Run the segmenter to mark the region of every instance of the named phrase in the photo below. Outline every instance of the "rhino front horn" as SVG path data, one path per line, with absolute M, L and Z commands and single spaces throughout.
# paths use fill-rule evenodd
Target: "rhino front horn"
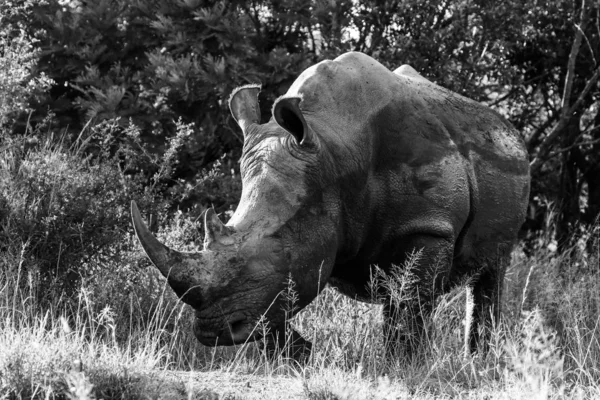
M 142 246 L 145 252 L 152 262 L 167 279 L 169 284 L 178 296 L 186 303 L 196 308 L 200 305 L 201 299 L 201 289 L 206 286 L 206 279 L 202 277 L 203 272 L 206 271 L 204 259 L 202 253 L 183 253 L 170 249 L 159 241 L 150 231 L 142 219 L 136 203 L 132 200 L 131 207 L 132 219 L 136 235 Z

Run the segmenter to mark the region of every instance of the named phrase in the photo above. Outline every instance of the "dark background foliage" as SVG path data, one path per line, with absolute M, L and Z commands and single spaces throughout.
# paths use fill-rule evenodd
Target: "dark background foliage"
M 22 86 L 43 75 L 54 80 L 49 90 L 30 90 L 28 112 L 12 111 L 4 123 L 1 145 L 18 164 L 36 157 L 49 162 L 43 149 L 51 149 L 73 173 L 72 182 L 48 166 L 62 186 L 50 185 L 42 178 L 43 162 L 28 176 L 22 167 L 6 170 L 0 216 L 5 221 L 21 221 L 22 242 L 38 242 L 42 233 L 55 241 L 38 250 L 48 258 L 48 271 L 90 254 L 129 229 L 127 206 L 130 199 L 143 199 L 153 230 L 160 229 L 173 214 L 180 212 L 194 222 L 206 207 L 215 206 L 219 212 L 230 212 L 236 206 L 241 188 L 237 161 L 241 152 L 242 136 L 228 110 L 227 99 L 233 88 L 246 83 L 262 83 L 260 98 L 263 122 L 270 118 L 271 105 L 304 69 L 317 62 L 353 50 L 365 52 L 392 69 L 408 63 L 430 80 L 486 104 L 507 117 L 525 137 L 531 157 L 533 182 L 529 216 L 523 232 L 534 245 L 535 232 L 543 230 L 549 211 L 558 213 L 555 240 L 565 249 L 581 224 L 593 224 L 600 212 L 600 110 L 598 99 L 600 12 L 597 1 L 508 0 L 501 3 L 487 0 L 378 1 L 296 0 L 247 1 L 161 0 L 11 0 L 1 5 L 4 43 L 0 53 L 7 53 L 9 41 L 24 33 L 34 46 L 35 62 Z M 44 213 L 25 217 L 27 207 L 13 204 L 9 198 L 24 187 L 41 191 L 38 197 L 47 203 Z M 187 241 L 198 238 L 187 230 Z M 86 245 L 76 245 L 75 237 Z

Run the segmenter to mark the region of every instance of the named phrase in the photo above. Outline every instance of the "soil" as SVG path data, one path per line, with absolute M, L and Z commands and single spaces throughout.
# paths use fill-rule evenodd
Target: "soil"
M 174 399 L 212 400 L 263 399 L 306 399 L 301 379 L 292 377 L 274 374 L 270 376 L 259 374 L 246 374 L 218 371 L 200 372 L 166 371 L 155 375 L 142 378 L 141 384 L 145 386 L 149 398 Z

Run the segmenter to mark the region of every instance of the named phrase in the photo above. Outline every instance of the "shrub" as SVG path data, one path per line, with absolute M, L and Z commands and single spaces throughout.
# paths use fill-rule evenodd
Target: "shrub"
M 9 1 L 0 5 L 0 129 L 13 121 L 17 113 L 30 113 L 29 100 L 32 96 L 41 94 L 48 89 L 53 82 L 43 72 L 36 76 L 33 72 L 39 55 L 39 50 L 34 45 L 36 41 L 29 36 L 23 15 L 28 15 L 33 5 L 32 1 L 17 2 Z
M 193 124 L 183 144 L 177 149 L 172 181 L 167 186 L 184 179 L 193 187 L 199 171 L 208 170 L 226 152 L 235 160 L 241 153 L 242 137 L 228 109 L 228 96 L 235 87 L 250 82 L 263 82 L 262 109 L 265 119 L 270 113 L 270 104 L 280 93 L 280 83 L 289 84 L 292 78 L 314 61 L 304 53 L 302 48 L 282 50 L 288 34 L 265 36 L 269 28 L 275 29 L 286 23 L 261 17 L 260 22 L 245 2 L 236 1 L 132 2 L 128 0 L 105 0 L 96 2 L 66 1 L 41 3 L 33 10 L 28 29 L 39 39 L 38 45 L 43 51 L 37 67 L 57 82 L 38 107 L 42 112 L 47 106 L 56 114 L 59 126 L 69 128 L 69 140 L 73 140 L 87 123 L 94 125 L 105 120 L 116 120 L 116 132 L 124 132 L 132 122 L 138 128 L 141 138 L 151 153 L 161 155 L 169 148 L 169 141 L 176 136 L 181 124 Z M 219 200 L 225 211 L 234 203 L 226 192 Z M 154 164 L 150 163 L 138 166 L 150 175 L 156 172 Z M 229 163 L 230 167 L 237 171 L 237 164 Z M 35 114 L 31 120 L 38 121 L 41 117 Z
M 83 160 L 76 154 L 47 142 L 26 150 L 26 140 L 7 140 L 0 156 L 0 200 L 3 210 L 0 216 L 1 236 L 9 253 L 16 254 L 23 248 L 27 255 L 25 263 L 28 270 L 39 272 L 39 277 L 44 283 L 42 287 L 48 289 L 51 282 L 60 283 L 59 289 L 74 289 L 80 274 L 79 267 L 96 254 L 100 254 L 111 244 L 120 241 L 119 237 L 129 224 L 129 199 L 140 197 L 140 186 L 119 171 L 116 166 L 91 159 Z M 15 265 L 9 265 L 5 268 L 13 269 Z

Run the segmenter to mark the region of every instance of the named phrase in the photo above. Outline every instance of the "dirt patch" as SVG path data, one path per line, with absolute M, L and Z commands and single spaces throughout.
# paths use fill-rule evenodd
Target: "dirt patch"
M 176 371 L 166 371 L 146 378 L 140 384 L 146 385 L 150 398 L 171 399 L 215 399 L 303 399 L 307 397 L 303 394 L 302 379 L 278 375 L 269 376 L 218 371 L 202 372 L 194 371 L 190 372 Z

